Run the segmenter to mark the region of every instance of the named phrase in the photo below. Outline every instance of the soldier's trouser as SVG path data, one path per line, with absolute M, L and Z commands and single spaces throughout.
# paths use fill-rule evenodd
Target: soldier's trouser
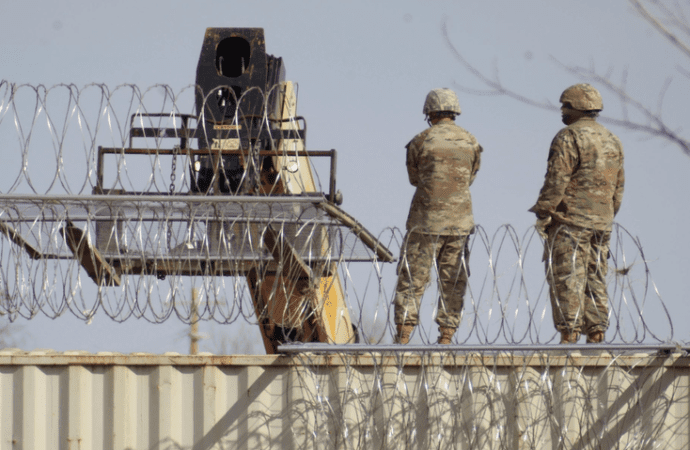
M 554 324 L 558 331 L 574 332 L 590 334 L 596 331 L 605 331 L 608 327 L 608 303 L 606 283 L 606 276 L 608 268 L 607 261 L 609 250 L 610 232 L 583 228 L 564 224 L 554 224 L 549 228 L 545 251 L 546 276 L 549 285 Z
M 397 270 L 398 278 L 394 302 L 396 324 L 418 325 L 420 302 L 430 278 L 431 267 L 436 266 L 440 291 L 436 321 L 440 326 L 457 328 L 460 322 L 467 282 L 466 259 L 464 252 L 467 235 L 453 236 L 432 235 L 413 232 L 408 232 L 405 237 Z

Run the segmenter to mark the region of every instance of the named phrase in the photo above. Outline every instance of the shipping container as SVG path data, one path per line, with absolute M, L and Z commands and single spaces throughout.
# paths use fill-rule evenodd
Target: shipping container
M 133 354 L 0 350 L 0 449 L 293 449 L 446 448 L 469 449 L 645 448 L 688 449 L 690 359 L 681 353 L 628 353 L 613 356 L 610 352 L 399 352 L 234 356 L 162 354 Z

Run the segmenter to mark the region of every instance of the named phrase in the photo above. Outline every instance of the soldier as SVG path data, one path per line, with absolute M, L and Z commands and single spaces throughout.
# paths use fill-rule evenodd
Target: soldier
M 427 95 L 423 110 L 430 127 L 413 138 L 407 145 L 407 168 L 410 183 L 417 188 L 412 201 L 406 225 L 407 232 L 404 241 L 398 266 L 398 279 L 394 302 L 396 329 L 396 342 L 406 344 L 419 319 L 418 315 L 421 298 L 429 281 L 431 265 L 436 265 L 440 287 L 440 295 L 436 320 L 440 333 L 438 344 L 449 344 L 460 322 L 467 277 L 466 243 L 474 225 L 469 187 L 474 180 L 479 167 L 482 148 L 471 134 L 454 123 L 455 117 L 461 113 L 457 96 L 450 89 L 434 89 Z
M 568 126 L 558 132 L 551 144 L 545 181 L 536 204 L 529 210 L 537 215 L 536 228 L 545 240 L 544 258 L 555 327 L 561 334 L 561 344 L 577 343 L 582 332 L 587 334 L 587 343 L 602 343 L 608 324 L 608 303 L 606 283 L 607 262 L 613 218 L 620 208 L 624 187 L 623 150 L 620 139 L 595 120 L 603 107 L 602 99 L 598 91 L 589 84 L 578 84 L 565 89 L 560 98 L 563 123 Z

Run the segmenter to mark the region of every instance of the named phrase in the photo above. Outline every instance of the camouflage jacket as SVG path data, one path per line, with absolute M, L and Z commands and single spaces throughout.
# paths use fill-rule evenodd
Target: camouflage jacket
M 620 208 L 624 187 L 624 155 L 621 142 L 615 135 L 591 118 L 584 117 L 558 132 L 551 144 L 545 181 L 536 204 L 529 210 L 541 217 L 548 215 L 559 222 L 597 230 L 610 230 L 614 216 Z
M 408 230 L 429 234 L 449 235 L 454 234 L 469 234 L 474 226 L 471 198 L 469 189 L 480 167 L 480 157 L 482 148 L 471 134 L 455 124 L 451 119 L 442 120 L 416 136 L 407 145 L 407 168 L 410 183 L 417 188 L 412 201 L 406 225 Z

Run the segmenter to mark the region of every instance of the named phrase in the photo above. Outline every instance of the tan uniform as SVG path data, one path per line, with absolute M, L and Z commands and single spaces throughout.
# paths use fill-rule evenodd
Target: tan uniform
M 560 131 L 551 144 L 546 177 L 537 202 L 530 210 L 540 217 L 552 216 L 553 221 L 549 228 L 545 251 L 546 271 L 550 292 L 555 327 L 562 332 L 583 332 L 590 334 L 596 331 L 605 331 L 608 326 L 608 301 L 606 287 L 607 260 L 612 222 L 621 205 L 624 185 L 624 157 L 622 145 L 618 138 L 592 118 L 583 117 Z
M 398 267 L 398 279 L 395 298 L 395 322 L 399 324 L 416 325 L 419 319 L 418 314 L 421 298 L 429 281 L 431 265 L 436 264 L 441 291 L 436 322 L 443 327 L 458 327 L 460 320 L 467 281 L 466 259 L 464 250 L 467 238 L 474 226 L 471 199 L 469 188 L 480 166 L 481 147 L 472 135 L 449 119 L 444 119 L 413 138 L 407 146 L 407 169 L 410 183 L 416 187 L 406 225 L 407 231 Z
M 481 147 L 472 135 L 449 119 L 445 119 L 414 137 L 407 147 L 407 169 L 410 183 L 417 188 L 413 198 L 406 225 L 406 229 L 422 233 L 444 235 L 467 235 L 472 231 L 474 224 L 469 187 L 474 180 L 480 165 Z

